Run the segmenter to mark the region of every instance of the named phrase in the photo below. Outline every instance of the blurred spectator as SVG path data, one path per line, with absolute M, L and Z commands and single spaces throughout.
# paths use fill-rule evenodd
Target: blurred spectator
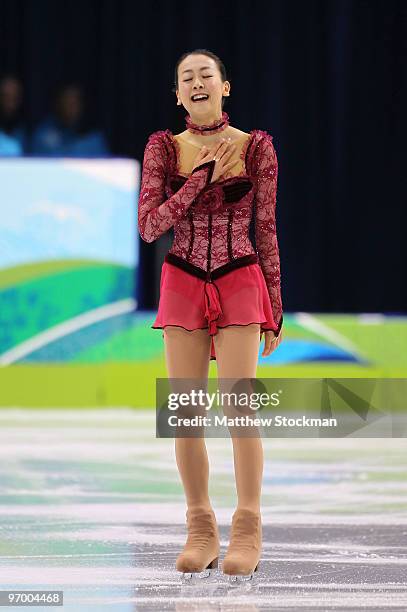
M 105 137 L 101 131 L 90 129 L 87 125 L 84 95 L 81 87 L 75 84 L 68 84 L 58 90 L 54 105 L 54 112 L 38 125 L 34 131 L 30 149 L 31 155 L 57 157 L 61 156 L 74 157 L 103 157 L 108 156 L 109 152 Z
M 21 155 L 27 149 L 27 132 L 23 123 L 22 98 L 22 85 L 20 81 L 16 76 L 10 74 L 3 76 L 0 80 L 0 155 Z

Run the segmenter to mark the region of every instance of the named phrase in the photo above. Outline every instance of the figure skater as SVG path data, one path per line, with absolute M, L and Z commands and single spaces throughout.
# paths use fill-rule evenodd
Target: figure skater
M 176 64 L 174 89 L 178 103 L 187 110 L 185 131 L 175 136 L 168 128 L 151 134 L 145 147 L 138 212 L 139 233 L 144 241 L 152 242 L 174 227 L 174 240 L 162 264 L 158 313 L 152 327 L 163 331 L 167 372 L 170 379 L 207 379 L 210 360 L 216 360 L 218 379 L 252 379 L 256 377 L 259 347 L 263 334 L 265 342 L 262 357 L 268 356 L 281 343 L 283 318 L 280 282 L 280 264 L 275 214 L 278 165 L 271 135 L 259 128 L 247 133 L 230 125 L 228 115 L 223 109 L 225 98 L 231 94 L 223 62 L 206 48 L 183 53 Z M 220 548 L 218 529 L 208 490 L 209 465 L 205 441 L 203 437 L 175 437 L 176 460 L 186 498 L 187 541 L 176 561 L 176 568 L 186 576 L 217 567 Z M 263 472 L 263 450 L 261 437 L 232 437 L 237 497 L 237 505 L 232 518 L 229 544 L 222 566 L 223 572 L 232 578 L 251 579 L 258 567 L 262 544 L 260 503 Z M 255 249 L 249 237 L 249 225 L 254 216 Z

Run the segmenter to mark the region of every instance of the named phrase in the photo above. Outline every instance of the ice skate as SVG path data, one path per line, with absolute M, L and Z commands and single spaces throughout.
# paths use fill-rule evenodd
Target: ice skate
M 204 578 L 210 576 L 212 571 L 218 567 L 218 562 L 220 549 L 219 534 L 216 519 L 213 510 L 199 508 L 187 509 L 186 515 L 188 534 L 187 541 L 182 551 L 179 555 L 176 561 L 176 569 L 183 573 L 182 578 L 187 580 L 195 577 Z
M 222 565 L 223 573 L 228 576 L 231 582 L 244 582 L 253 578 L 258 569 L 261 552 L 262 540 L 262 532 L 261 517 L 260 513 L 245 509 L 238 509 L 233 513 L 229 545 Z

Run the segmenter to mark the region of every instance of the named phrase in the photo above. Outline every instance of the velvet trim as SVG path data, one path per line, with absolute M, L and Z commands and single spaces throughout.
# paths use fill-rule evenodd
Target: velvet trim
M 166 253 L 164 260 L 167 262 L 203 280 L 214 280 L 238 268 L 253 264 L 259 262 L 257 254 L 249 254 L 232 260 L 208 273 L 207 271 L 199 267 L 172 253 Z
M 209 185 L 211 181 L 214 170 L 215 164 L 216 163 L 214 159 L 200 165 L 193 169 L 191 173 L 191 175 L 200 170 L 204 168 L 209 167 L 209 171 L 208 173 L 206 185 Z

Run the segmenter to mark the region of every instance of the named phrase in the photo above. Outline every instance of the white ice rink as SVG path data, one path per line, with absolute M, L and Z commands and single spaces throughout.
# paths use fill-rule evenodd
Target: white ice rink
M 283 439 L 264 439 L 265 463 L 262 505 L 263 529 L 263 550 L 258 575 L 252 583 L 232 587 L 221 573 L 221 565 L 214 577 L 184 586 L 175 569 L 175 559 L 186 538 L 184 497 L 175 463 L 174 440 L 155 438 L 155 413 L 122 408 L 105 410 L 73 410 L 1 409 L 0 482 L 0 582 L 2 590 L 64 590 L 64 610 L 76 611 L 99 610 L 131 611 L 148 610 L 206 611 L 307 610 L 407 610 L 407 438 Z M 211 472 L 210 493 L 221 531 L 221 558 L 225 554 L 235 498 L 231 439 L 207 439 Z

